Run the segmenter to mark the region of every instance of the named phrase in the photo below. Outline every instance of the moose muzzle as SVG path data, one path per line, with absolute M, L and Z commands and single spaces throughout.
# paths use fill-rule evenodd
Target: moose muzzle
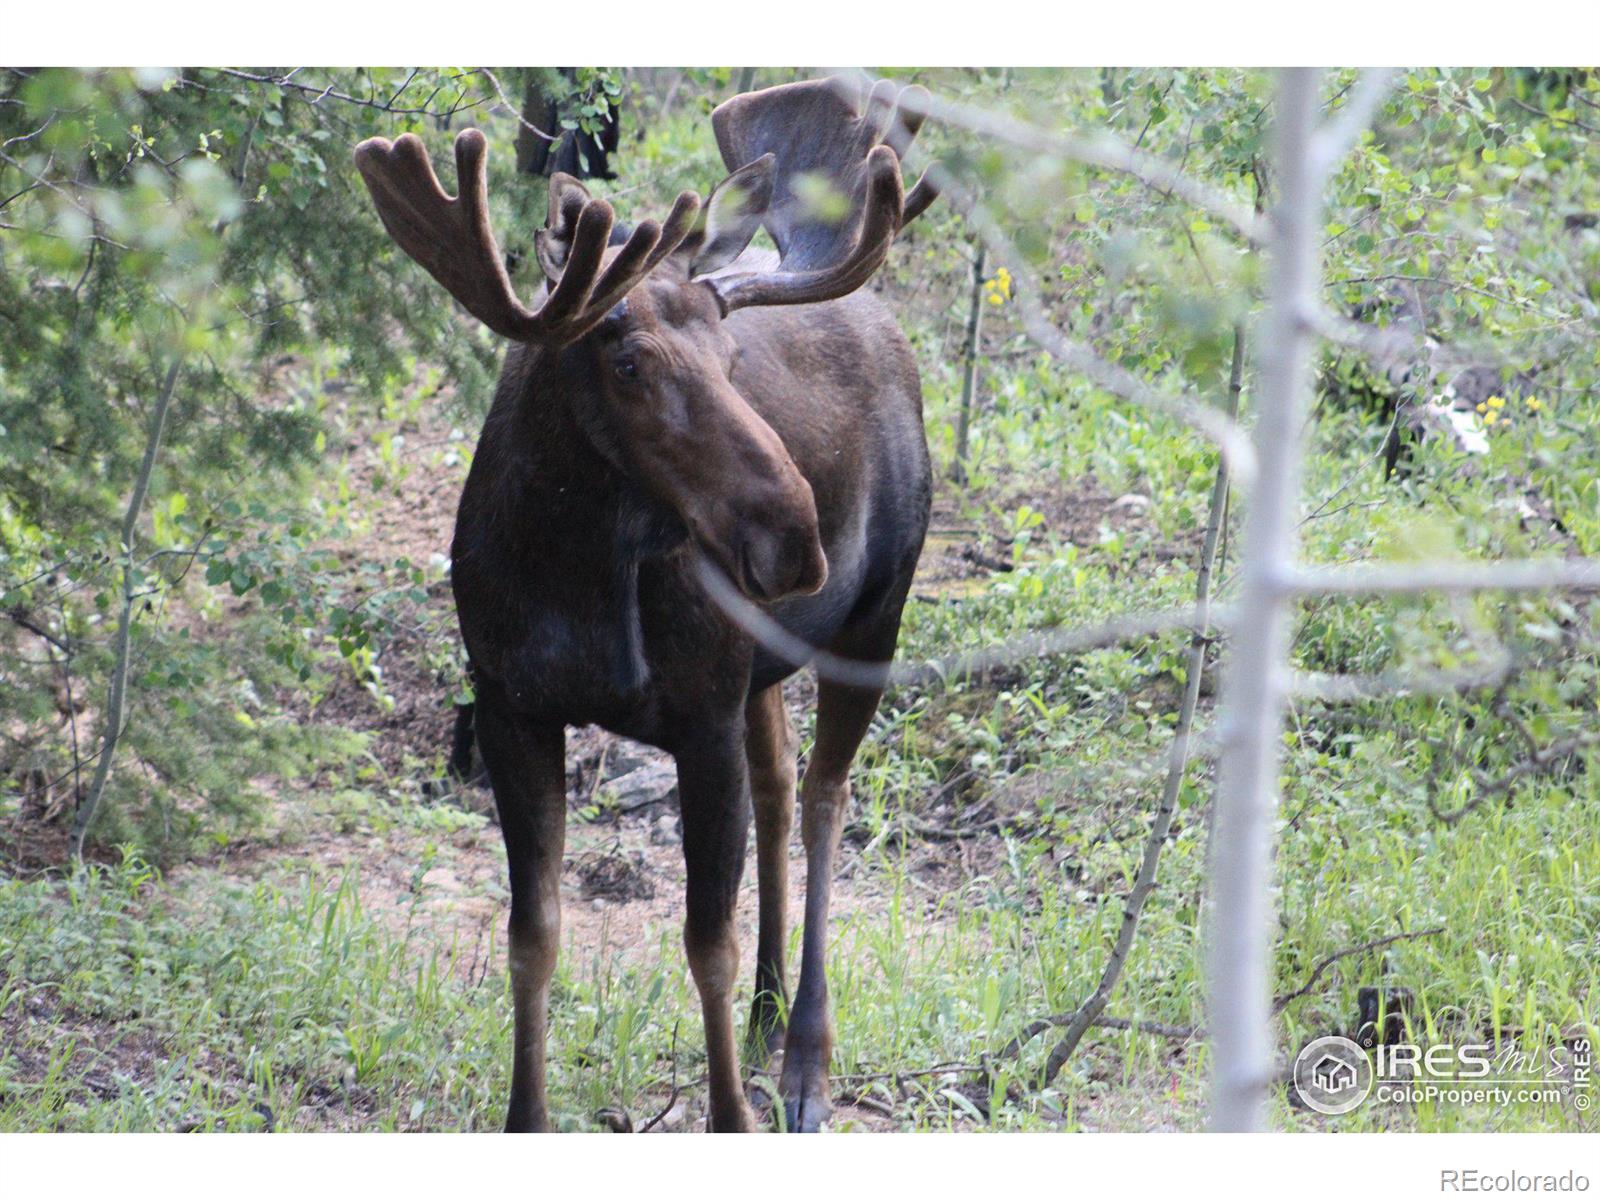
M 771 602 L 788 596 L 810 594 L 819 590 L 827 579 L 827 565 L 819 537 L 813 497 L 809 485 L 796 473 L 799 494 L 780 520 L 742 521 L 735 557 L 733 579 L 742 592 L 756 602 Z

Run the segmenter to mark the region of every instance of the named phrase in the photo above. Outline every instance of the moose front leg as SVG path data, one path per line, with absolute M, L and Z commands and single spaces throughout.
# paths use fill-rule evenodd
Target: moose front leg
M 505 1128 L 507 1132 L 542 1132 L 550 1130 L 546 1085 L 546 1049 L 549 989 L 557 958 L 560 929 L 560 880 L 564 846 L 566 812 L 564 730 L 560 725 L 534 725 L 514 719 L 492 694 L 480 689 L 475 715 L 479 746 L 490 775 L 507 852 L 511 897 L 508 942 L 513 997 L 514 1051 L 510 1100 Z
M 850 798 L 849 769 L 876 710 L 881 692 L 850 688 L 824 680 L 819 686 L 815 746 L 801 786 L 802 835 L 807 857 L 806 889 L 801 971 L 786 1038 L 780 1088 L 785 1107 L 787 1128 L 793 1132 L 817 1132 L 831 1114 L 829 1068 L 834 1034 L 825 969 L 831 888 L 844 818 Z
M 728 728 L 716 730 L 676 754 L 687 879 L 686 954 L 701 998 L 706 1039 L 710 1106 L 708 1130 L 716 1132 L 749 1132 L 756 1127 L 742 1084 L 732 1007 L 739 958 L 735 914 L 751 812 L 740 727 L 735 719 Z

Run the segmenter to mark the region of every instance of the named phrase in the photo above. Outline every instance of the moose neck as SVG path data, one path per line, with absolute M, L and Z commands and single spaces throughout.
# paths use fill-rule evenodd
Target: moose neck
M 608 444 L 594 417 L 580 358 L 528 348 L 510 358 L 480 442 L 461 507 L 455 551 L 458 599 L 464 587 L 473 593 L 475 610 L 498 612 L 542 631 L 534 661 L 523 663 L 525 671 L 566 673 L 565 661 L 605 665 L 605 686 L 620 697 L 637 694 L 648 683 L 639 600 L 640 564 L 663 557 L 683 542 L 684 533 L 677 515 L 647 497 L 624 473 L 617 448 Z

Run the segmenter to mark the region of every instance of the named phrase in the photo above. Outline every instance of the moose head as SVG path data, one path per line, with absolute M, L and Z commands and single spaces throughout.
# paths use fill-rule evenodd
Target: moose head
M 620 245 L 612 245 L 613 208 L 566 174 L 551 176 L 547 226 L 535 236 L 536 257 L 547 283 L 537 308 L 526 307 L 514 292 L 488 219 L 485 137 L 476 129 L 463 130 L 454 142 L 459 196 L 446 194 L 418 137 L 370 138 L 354 155 L 386 229 L 463 307 L 501 337 L 537 348 L 566 365 L 596 447 L 643 491 L 675 512 L 693 540 L 751 600 L 763 603 L 818 590 L 828 578 L 815 497 L 776 433 L 740 395 L 739 381 L 753 372 L 782 372 L 784 352 L 806 342 L 775 327 L 758 354 L 740 353 L 726 326 L 744 310 L 817 304 L 861 289 L 882 263 L 897 232 L 935 198 L 926 179 L 904 193 L 899 158 L 921 124 L 920 106 L 898 103 L 894 87 L 881 82 L 866 97 L 865 112 L 835 81 L 813 81 L 737 96 L 712 113 L 713 128 L 728 174 L 703 204 L 693 192 L 681 193 L 664 221 L 642 220 Z M 763 225 L 777 246 L 777 255 L 747 248 Z M 822 365 L 847 374 L 848 362 Z

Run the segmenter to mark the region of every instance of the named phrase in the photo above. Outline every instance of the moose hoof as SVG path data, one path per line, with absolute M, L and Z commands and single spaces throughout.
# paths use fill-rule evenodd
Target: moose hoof
M 832 1105 L 825 1091 L 809 1091 L 797 1099 L 785 1099 L 786 1130 L 792 1133 L 819 1133 L 832 1115 Z
M 504 1127 L 504 1133 L 543 1133 L 550 1132 L 551 1127 L 547 1116 L 530 1114 L 511 1114 L 508 1118 Z
M 708 1132 L 725 1133 L 755 1133 L 758 1127 L 754 1113 L 749 1104 L 741 1099 L 741 1103 L 731 1111 L 720 1115 L 713 1113 L 708 1116 L 706 1128 Z

